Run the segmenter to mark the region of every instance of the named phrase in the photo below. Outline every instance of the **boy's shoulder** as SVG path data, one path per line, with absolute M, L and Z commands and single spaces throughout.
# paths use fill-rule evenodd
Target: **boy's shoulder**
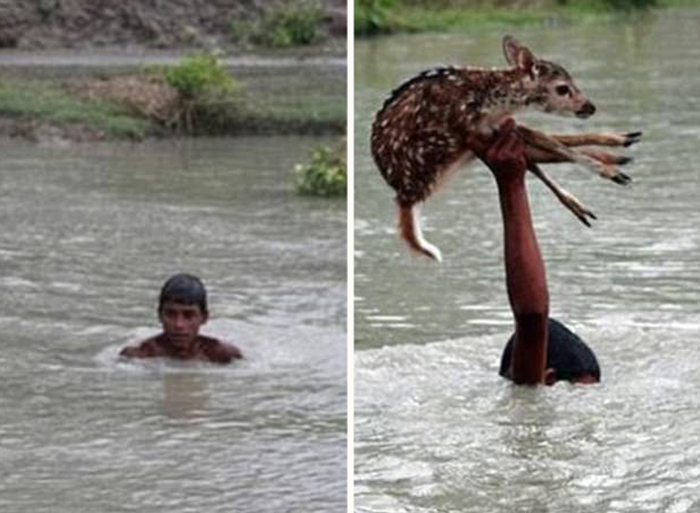
M 142 341 L 135 345 L 131 345 L 126 347 L 120 351 L 119 355 L 125 357 L 144 358 L 165 356 L 165 352 L 159 341 L 160 334 Z
M 230 343 L 222 341 L 216 338 L 200 335 L 199 339 L 202 349 L 209 360 L 220 363 L 228 363 L 233 360 L 242 358 L 243 356 L 241 352 L 237 347 Z

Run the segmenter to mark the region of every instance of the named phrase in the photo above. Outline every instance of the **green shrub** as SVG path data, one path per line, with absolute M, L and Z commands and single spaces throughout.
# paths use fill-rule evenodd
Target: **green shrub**
M 356 35 L 375 35 L 392 31 L 391 12 L 396 6 L 396 0 L 357 0 L 355 4 L 354 18 L 355 28 Z
M 657 0 L 605 0 L 604 3 L 613 8 L 619 10 L 624 10 L 645 9 L 658 6 Z
M 297 189 L 301 194 L 325 197 L 342 196 L 346 195 L 347 180 L 346 144 L 345 140 L 335 148 L 325 146 L 317 148 L 312 152 L 310 162 L 304 165 L 300 164 L 295 167 L 295 176 Z
M 231 76 L 221 65 L 215 56 L 208 54 L 202 54 L 185 58 L 179 65 L 164 69 L 164 76 L 167 83 L 176 90 L 183 100 L 202 100 L 207 96 L 219 97 L 234 93 L 239 88 Z
M 214 55 L 202 54 L 185 58 L 179 65 L 163 69 L 163 75 L 166 83 L 177 91 L 179 107 L 175 117 L 177 126 L 192 134 L 200 125 L 207 124 L 212 110 L 209 106 L 223 100 L 230 101 L 234 93 L 239 91 L 239 86 Z
M 263 14 L 262 18 L 256 21 L 232 20 L 231 25 L 231 36 L 234 41 L 240 43 L 250 42 L 268 47 L 279 48 L 311 44 L 319 38 L 319 26 L 323 17 L 323 11 L 315 0 L 304 0 L 289 5 L 277 4 L 267 8 Z
M 594 7 L 601 7 L 604 9 L 611 9 L 615 10 L 628 11 L 652 8 L 658 6 L 658 0 L 598 0 L 595 2 L 587 1 L 582 4 L 590 4 Z M 557 4 L 564 6 L 576 6 L 578 2 L 574 0 L 557 0 Z
M 355 0 L 354 23 L 356 36 L 370 36 L 398 32 L 404 32 L 452 30 L 456 28 L 468 28 L 486 25 L 514 25 L 551 23 L 552 19 L 573 20 L 580 18 L 594 16 L 607 16 L 611 14 L 632 14 L 669 4 L 690 3 L 698 0 Z

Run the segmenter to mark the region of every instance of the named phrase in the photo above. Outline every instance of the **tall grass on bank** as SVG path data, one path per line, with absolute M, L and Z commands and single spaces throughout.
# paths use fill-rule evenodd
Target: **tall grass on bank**
M 308 76 L 296 74 L 285 78 L 266 78 L 250 82 L 233 77 L 213 55 L 197 55 L 185 59 L 177 66 L 155 70 L 178 95 L 176 112 L 168 118 L 177 120 L 174 124 L 178 131 L 192 135 L 213 135 L 305 133 L 337 133 L 345 130 L 345 101 L 340 102 L 334 89 L 330 89 L 326 80 L 310 80 Z M 317 88 L 309 90 L 309 84 L 314 84 Z
M 110 139 L 142 139 L 149 136 L 185 135 L 206 136 L 313 134 L 340 134 L 346 131 L 345 75 L 332 68 L 320 67 L 309 73 L 298 69 L 248 70 L 235 76 L 212 55 L 194 55 L 173 66 L 151 66 L 125 73 L 86 74 L 59 80 L 49 76 L 29 77 L 21 73 L 0 75 L 0 134 L 19 135 L 32 139 L 38 131 L 45 135 L 49 129 L 68 139 L 83 140 Z
M 236 19 L 231 22 L 231 38 L 235 43 L 260 45 L 271 48 L 284 48 L 312 44 L 320 38 L 320 27 L 323 17 L 323 11 L 316 0 L 301 0 L 291 4 L 274 4 L 267 6 L 259 18 L 247 20 Z
M 557 4 L 561 6 L 572 6 L 577 3 L 581 7 L 587 7 L 593 9 L 612 10 L 629 11 L 646 9 L 659 6 L 658 0 L 586 0 L 582 1 L 578 0 L 557 0 Z
M 144 119 L 134 118 L 126 108 L 110 101 L 101 101 L 87 102 L 70 94 L 62 88 L 50 85 L 37 80 L 22 80 L 5 77 L 0 81 L 0 117 L 31 122 L 46 123 L 58 126 L 87 126 L 108 136 L 119 139 L 141 139 L 154 130 L 154 124 Z
M 358 35 L 376 35 L 393 31 L 393 27 L 401 22 L 394 19 L 394 11 L 397 6 L 398 0 L 356 0 L 355 5 L 355 33 Z
M 249 82 L 239 78 L 233 79 L 228 70 L 224 69 L 215 58 L 208 56 L 197 56 L 172 69 L 164 71 L 166 78 L 180 97 L 180 129 L 192 135 L 213 134 L 224 134 L 233 135 L 243 133 L 269 134 L 276 133 L 338 133 L 344 131 L 346 118 L 344 96 L 342 101 L 335 89 L 317 74 L 312 76 L 296 74 L 278 78 L 267 77 Z
M 481 26 L 485 24 L 498 25 L 510 25 L 540 23 L 556 18 L 572 21 L 583 16 L 606 16 L 617 13 L 627 14 L 665 5 L 680 0 L 531 0 L 506 0 L 502 1 L 486 0 L 355 0 L 355 33 L 359 36 L 370 36 L 398 32 L 441 30 L 457 27 Z

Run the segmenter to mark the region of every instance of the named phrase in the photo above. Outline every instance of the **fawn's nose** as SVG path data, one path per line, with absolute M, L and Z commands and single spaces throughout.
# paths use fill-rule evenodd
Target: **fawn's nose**
M 580 110 L 576 112 L 576 116 L 580 118 L 587 118 L 593 115 L 596 111 L 596 107 L 589 101 L 587 101 Z

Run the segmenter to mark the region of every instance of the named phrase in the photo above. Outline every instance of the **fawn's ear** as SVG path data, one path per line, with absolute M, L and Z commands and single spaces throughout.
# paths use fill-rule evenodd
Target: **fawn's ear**
M 536 58 L 528 48 L 520 44 L 511 36 L 505 36 L 503 40 L 503 51 L 506 60 L 510 65 L 526 71 L 532 76 L 534 76 L 534 66 L 536 62 Z

